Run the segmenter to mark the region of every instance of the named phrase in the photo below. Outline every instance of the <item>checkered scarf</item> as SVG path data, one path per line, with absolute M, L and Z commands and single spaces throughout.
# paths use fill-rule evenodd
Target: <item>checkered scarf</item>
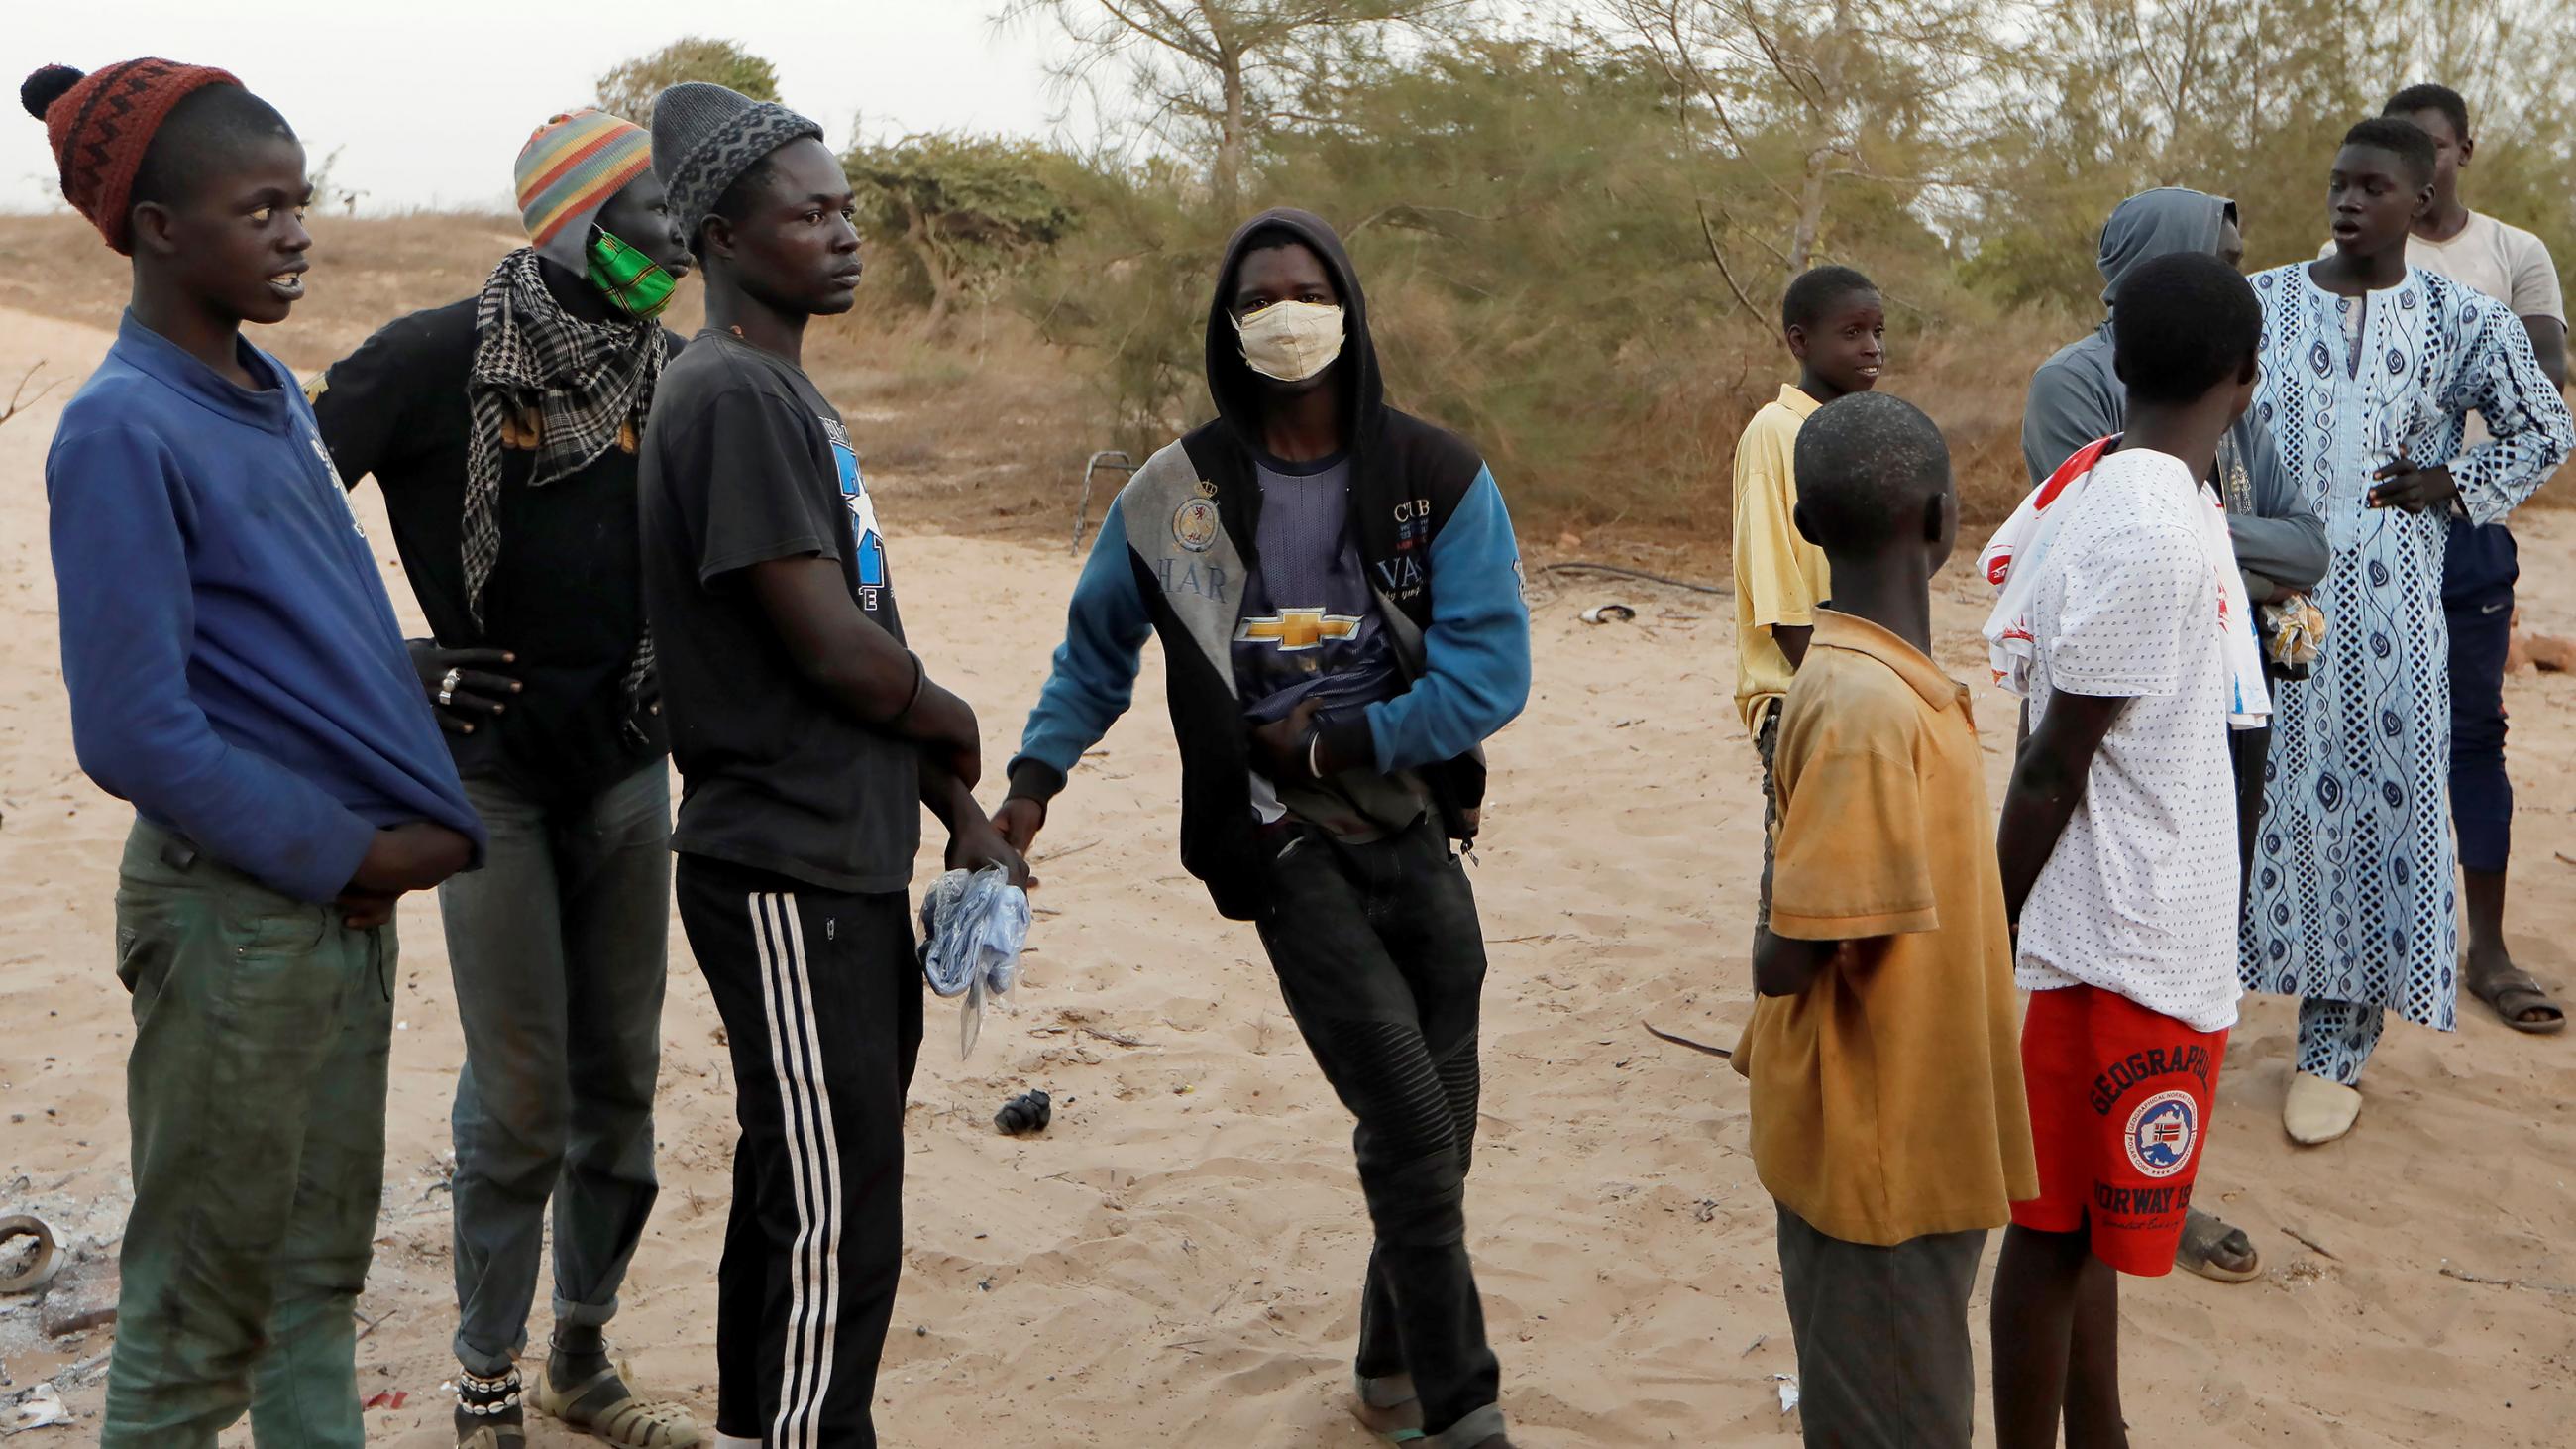
M 539 487 L 583 469 L 613 446 L 633 446 L 641 433 L 667 352 L 660 324 L 653 321 L 587 322 L 566 312 L 545 285 L 535 250 L 523 247 L 505 257 L 486 282 L 476 309 L 477 344 L 467 382 L 471 416 L 462 527 L 462 553 L 468 609 L 478 628 L 482 626 L 484 594 L 500 551 L 499 502 L 505 441 L 536 454 L 525 486 Z M 636 705 L 651 676 L 655 651 L 648 631 L 639 637 L 625 677 L 629 737 L 642 737 Z

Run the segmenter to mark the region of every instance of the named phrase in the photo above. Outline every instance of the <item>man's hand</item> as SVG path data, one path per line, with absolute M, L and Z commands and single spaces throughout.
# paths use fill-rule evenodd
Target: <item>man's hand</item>
M 1007 799 L 993 814 L 991 823 L 1013 850 L 1025 855 L 1044 826 L 1047 810 L 1042 802 L 1024 797 Z
M 345 893 L 393 897 L 409 891 L 431 889 L 466 867 L 472 856 L 472 842 L 457 832 L 429 822 L 412 822 L 379 830 Z
M 1811 643 L 1814 630 L 1813 626 L 1773 625 L 1770 632 L 1793 671 L 1801 668 Z
M 1253 743 L 1256 763 L 1263 765 L 1263 773 L 1275 782 L 1302 782 L 1316 778 L 1310 759 L 1315 718 L 1319 708 L 1318 701 L 1310 699 L 1297 705 L 1286 717 L 1253 729 Z
M 1020 850 L 1014 847 L 998 827 L 978 810 L 963 811 L 953 826 L 945 857 L 946 869 L 978 870 L 990 866 L 999 866 L 1006 870 L 1012 883 L 1026 889 L 1034 889 L 1038 883 L 1032 875 Z
M 2445 505 L 2459 494 L 2458 486 L 2446 464 L 2424 469 L 2415 467 L 2401 449 L 2397 459 L 2375 471 L 2372 476 L 2377 482 L 2367 495 L 2368 505 L 2374 508 L 2397 508 L 2410 513 L 2418 513 Z
M 981 760 L 980 728 L 972 709 L 961 698 L 936 682 L 924 679 L 919 697 L 895 724 L 903 735 L 919 744 L 940 767 L 970 790 L 980 782 Z
M 1817 941 L 1781 937 L 1766 927 L 1759 934 L 1753 960 L 1753 978 L 1758 995 L 1773 997 L 1796 995 L 1808 989 L 1829 966 L 1847 962 L 1854 943 L 1847 941 Z
M 507 674 L 495 672 L 515 664 L 515 653 L 499 649 L 445 649 L 430 641 L 409 641 L 408 649 L 443 729 L 464 736 L 503 713 L 508 699 L 521 691 L 521 682 Z
M 364 891 L 353 888 L 343 892 L 334 904 L 343 912 L 343 926 L 348 929 L 361 930 L 373 929 L 391 923 L 399 896 Z

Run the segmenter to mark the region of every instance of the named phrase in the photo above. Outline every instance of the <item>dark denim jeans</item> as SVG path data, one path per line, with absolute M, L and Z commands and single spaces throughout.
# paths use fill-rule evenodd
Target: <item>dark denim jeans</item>
M 564 1326 L 603 1326 L 616 1313 L 618 1291 L 657 1194 L 652 1117 L 666 976 L 672 868 L 667 767 L 659 761 L 575 807 L 549 810 L 495 779 L 469 779 L 466 791 L 491 835 L 485 868 L 450 879 L 439 894 L 466 1053 L 452 1110 L 455 1274 L 459 1315 L 453 1350 L 468 1372 L 497 1376 L 524 1349 L 552 1199 L 555 1321 Z
M 1499 1365 L 1490 1347 L 1464 1236 L 1463 1198 L 1477 1116 L 1479 1007 L 1486 962 L 1479 917 L 1462 867 L 1435 824 L 1425 821 L 1402 835 L 1366 844 L 1343 843 L 1310 826 L 1293 829 L 1272 862 L 1272 906 L 1259 927 L 1289 1010 L 1336 1094 L 1357 1119 L 1353 1146 L 1376 1241 L 1366 1281 L 1356 1368 L 1364 1380 L 1411 1374 L 1433 1436 L 1476 1417 L 1483 1435 L 1499 1431 Z

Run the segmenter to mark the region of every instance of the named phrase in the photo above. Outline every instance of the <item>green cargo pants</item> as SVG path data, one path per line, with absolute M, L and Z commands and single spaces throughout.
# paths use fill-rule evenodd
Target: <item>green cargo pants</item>
M 127 1070 L 135 1197 L 122 1242 L 119 1314 L 101 1449 L 214 1449 L 218 1434 L 249 1409 L 260 1449 L 361 1449 L 365 1435 L 354 1384 L 354 1303 L 368 1270 L 381 1193 L 396 940 L 393 928 L 346 930 L 336 909 L 296 901 L 200 854 L 158 827 L 138 821 L 125 850 L 117 899 L 118 975 L 131 994 L 137 1033 Z

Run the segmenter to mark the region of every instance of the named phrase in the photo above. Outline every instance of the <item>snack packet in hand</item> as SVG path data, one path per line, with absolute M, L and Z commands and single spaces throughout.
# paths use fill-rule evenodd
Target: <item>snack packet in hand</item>
M 2284 678 L 2304 679 L 2321 654 L 2327 631 L 2326 617 L 2305 594 L 2291 594 L 2261 606 L 2260 619 L 2266 661 Z

